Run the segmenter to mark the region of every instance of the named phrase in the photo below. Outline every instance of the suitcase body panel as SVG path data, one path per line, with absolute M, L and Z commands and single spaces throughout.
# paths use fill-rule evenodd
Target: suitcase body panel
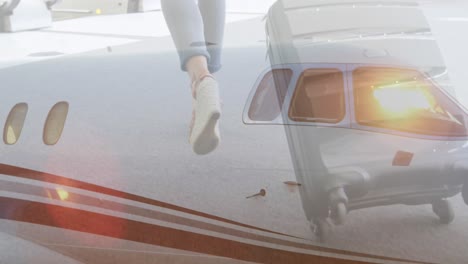
M 272 69 L 291 69 L 292 78 L 287 80 L 282 75 L 273 77 L 278 94 L 285 93 L 278 90 L 280 86 L 287 86 L 287 93 L 280 102 L 281 117 L 274 122 L 284 124 L 297 180 L 301 185 L 300 192 L 303 208 L 308 219 L 312 222 L 329 217 L 336 203 L 346 203 L 348 211 L 368 207 L 395 204 L 407 204 L 411 205 L 432 203 L 458 194 L 467 171 L 463 163 L 468 156 L 465 146 L 467 141 L 466 137 L 457 137 L 422 135 L 389 130 L 365 129 L 357 124 L 354 114 L 352 73 L 355 69 L 366 66 L 405 68 L 416 69 L 435 82 L 440 72 L 444 72 L 445 65 L 436 42 L 431 35 L 430 28 L 422 12 L 415 1 L 404 1 L 394 6 L 382 7 L 370 2 L 365 6 L 357 8 L 346 1 L 332 1 L 322 5 L 317 1 L 282 0 L 275 3 L 269 11 L 266 21 L 269 56 Z M 301 74 L 305 70 L 315 68 L 338 69 L 346 77 L 344 87 L 346 113 L 341 121 L 332 124 L 299 122 L 291 119 L 288 110 Z M 447 97 L 454 95 L 449 86 L 438 85 Z M 400 15 L 398 21 L 388 20 L 389 16 L 395 17 L 395 12 Z M 254 99 L 252 94 L 248 104 Z

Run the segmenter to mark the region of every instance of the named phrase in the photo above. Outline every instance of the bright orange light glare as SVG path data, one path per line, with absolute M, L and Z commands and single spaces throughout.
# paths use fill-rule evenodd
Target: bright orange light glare
M 56 189 L 56 190 L 59 197 L 62 201 L 64 201 L 68 199 L 69 198 L 69 194 L 66 190 L 59 188 Z
M 376 88 L 373 93 L 374 96 L 377 100 L 382 108 L 390 114 L 398 115 L 407 114 L 409 111 L 414 110 L 431 109 L 431 104 L 427 95 L 423 90 L 419 89 L 402 87 L 392 86 Z

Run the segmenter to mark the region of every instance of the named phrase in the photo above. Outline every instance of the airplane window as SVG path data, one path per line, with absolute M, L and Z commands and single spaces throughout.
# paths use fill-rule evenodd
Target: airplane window
M 459 106 L 422 74 L 415 70 L 391 68 L 377 68 L 363 67 L 353 71 L 356 119 L 359 124 L 364 125 L 393 129 L 407 132 L 439 136 L 468 136 L 465 124 L 465 113 Z
M 275 69 L 265 74 L 257 89 L 249 109 L 249 118 L 254 121 L 273 121 L 280 113 L 292 75 L 292 70 L 288 69 Z
M 8 116 L 5 124 L 4 129 L 3 139 L 5 144 L 11 145 L 15 144 L 18 140 L 21 134 L 24 123 L 27 113 L 28 109 L 28 105 L 25 103 L 19 103 L 13 107 Z
M 289 109 L 289 116 L 292 120 L 302 122 L 338 123 L 345 117 L 345 105 L 344 84 L 343 73 L 336 69 L 309 69 L 304 72 L 300 78 Z
M 50 145 L 54 145 L 57 143 L 61 136 L 65 123 L 68 112 L 69 106 L 67 102 L 60 102 L 53 106 L 49 113 L 45 124 L 44 129 L 43 139 L 45 144 Z

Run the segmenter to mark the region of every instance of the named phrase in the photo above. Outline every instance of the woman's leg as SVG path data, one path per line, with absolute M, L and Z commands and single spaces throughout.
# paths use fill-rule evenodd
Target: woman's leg
M 225 13 L 226 9 L 225 0 L 199 0 L 199 7 L 203 21 L 204 29 L 204 34 L 207 50 L 210 56 L 210 58 L 208 62 L 208 66 L 211 73 L 217 72 L 221 67 L 221 57 L 224 33 L 225 19 Z
M 213 21 L 209 12 L 205 15 L 211 18 L 203 18 L 199 8 L 196 4 L 194 0 L 161 0 L 164 15 L 179 54 L 182 70 L 187 71 L 192 81 L 192 89 L 194 100 L 193 116 L 189 140 L 195 153 L 200 154 L 206 154 L 214 150 L 217 146 L 220 140 L 218 122 L 221 113 L 219 99 L 218 82 L 210 75 L 209 64 L 211 57 L 210 52 L 213 52 L 216 62 L 213 69 L 218 70 L 220 66 L 218 53 L 215 47 L 221 47 L 222 32 L 219 42 L 213 33 L 211 28 L 205 29 L 204 23 L 221 23 L 224 30 L 224 10 L 217 10 L 223 13 L 223 21 Z M 205 35 L 217 42 L 208 51 Z M 212 0 L 208 2 L 215 6 L 218 0 Z M 205 11 L 211 8 L 204 6 Z
M 202 16 L 198 7 L 194 0 L 161 0 L 161 4 L 164 16 L 179 55 L 181 68 L 184 71 L 188 71 L 192 80 L 197 80 L 197 77 L 203 76 L 199 72 L 208 71 L 206 64 L 210 59 L 210 55 L 207 50 L 205 43 L 204 28 Z M 193 59 L 191 63 L 188 62 Z M 190 70 L 188 67 L 190 64 Z

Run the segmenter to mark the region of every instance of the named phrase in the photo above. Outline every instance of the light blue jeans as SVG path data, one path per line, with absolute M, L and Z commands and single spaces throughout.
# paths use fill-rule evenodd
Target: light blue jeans
M 224 31 L 225 19 L 225 0 L 198 0 L 198 6 L 195 0 L 161 0 L 162 10 L 167 24 L 178 52 L 182 71 L 186 71 L 186 64 L 189 59 L 195 56 L 206 56 L 208 63 L 209 70 L 212 74 L 221 68 L 221 54 Z

